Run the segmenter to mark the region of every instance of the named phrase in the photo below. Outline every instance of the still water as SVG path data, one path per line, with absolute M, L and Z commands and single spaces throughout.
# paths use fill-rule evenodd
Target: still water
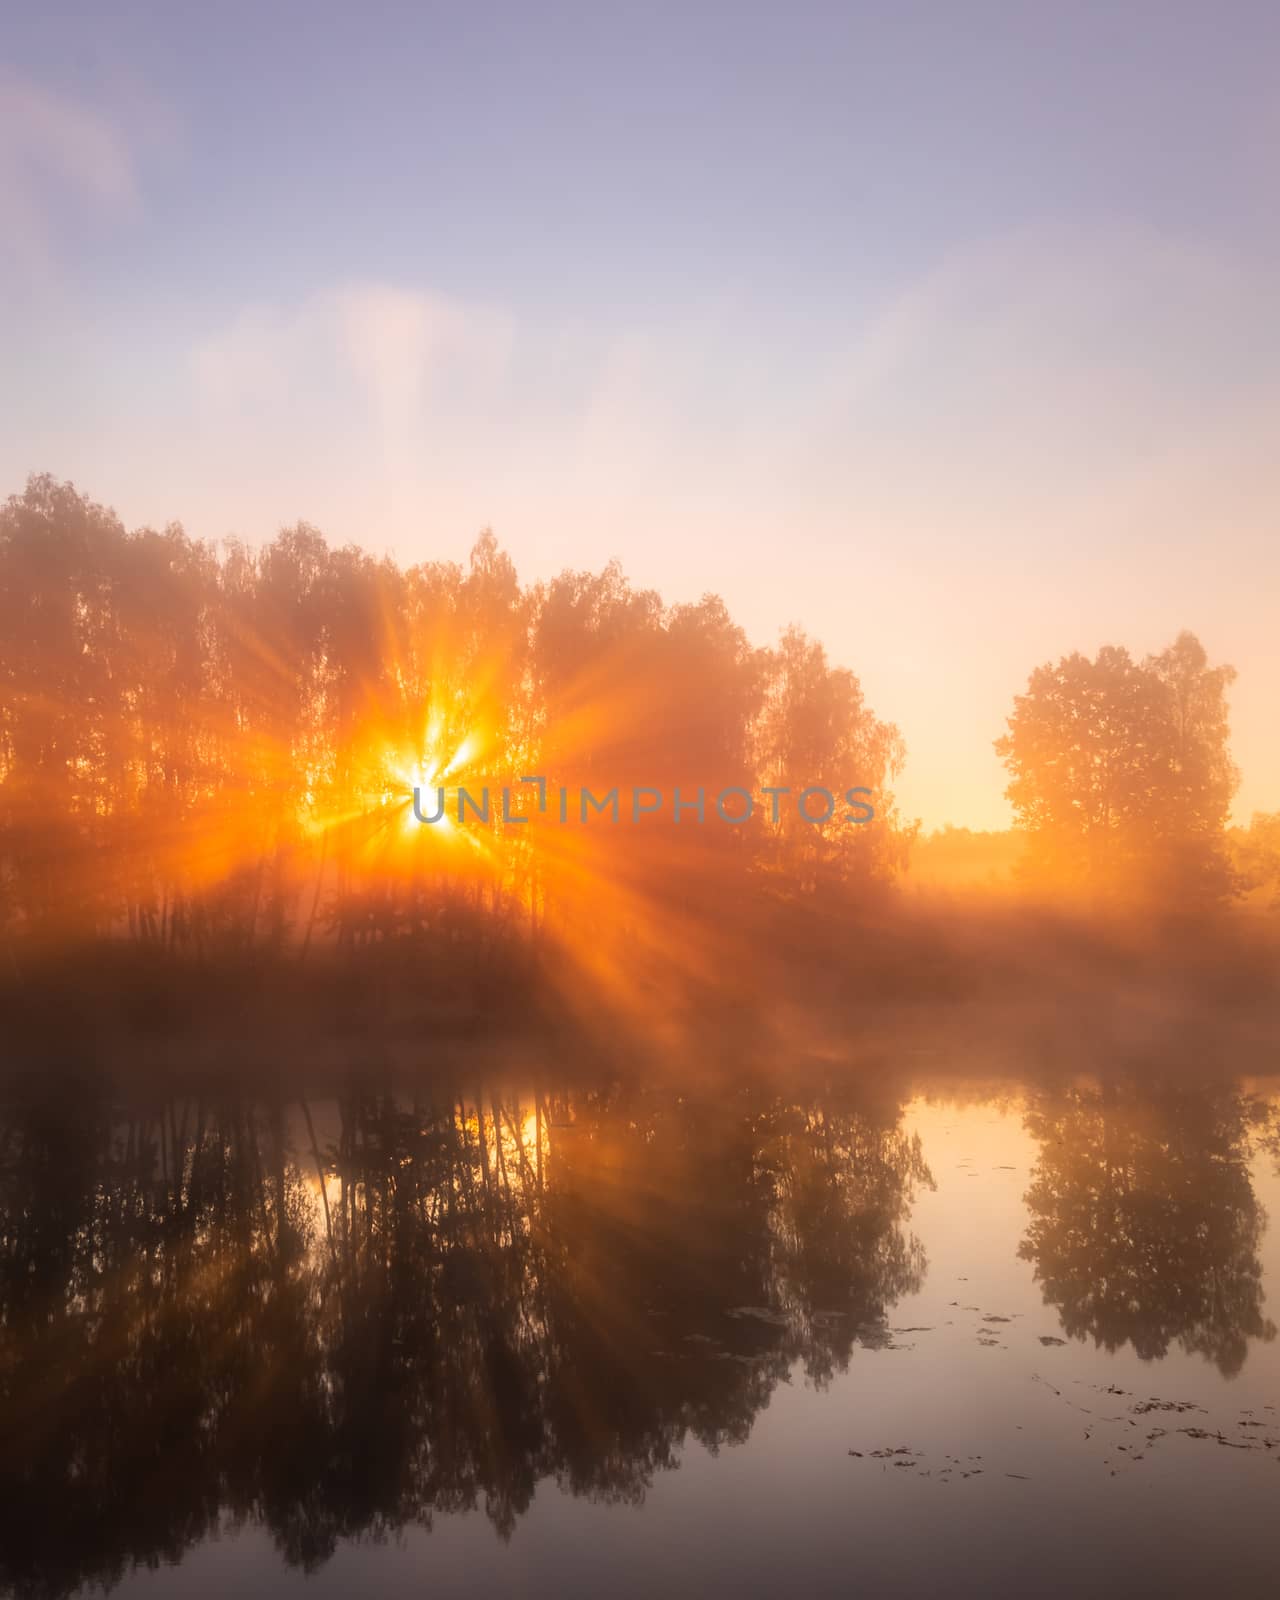
M 1280 1198 L 1280 1084 L 1160 1078 L 1159 1072 L 1038 1083 L 900 1080 L 794 1095 L 754 1087 L 710 1094 L 609 1085 L 348 1082 L 311 1094 L 183 1091 L 132 1097 L 40 1081 L 7 1098 L 0 1132 L 0 1593 L 140 1596 L 767 1593 L 966 1595 L 1275 1593 L 1280 1505 L 1280 1232 L 1267 1226 Z

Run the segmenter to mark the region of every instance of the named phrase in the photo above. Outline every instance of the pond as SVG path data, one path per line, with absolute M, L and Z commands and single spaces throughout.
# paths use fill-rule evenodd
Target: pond
M 1270 1592 L 1280 1491 L 1280 1236 L 1266 1224 L 1280 1197 L 1280 1083 L 1148 1071 L 1033 1080 L 914 1076 L 887 1071 L 796 1093 L 756 1083 L 706 1092 L 676 1083 L 355 1076 L 309 1091 L 201 1085 L 132 1093 L 35 1078 L 6 1097 L 0 1138 L 0 1593 L 137 1596 L 767 1593 L 1001 1594 Z

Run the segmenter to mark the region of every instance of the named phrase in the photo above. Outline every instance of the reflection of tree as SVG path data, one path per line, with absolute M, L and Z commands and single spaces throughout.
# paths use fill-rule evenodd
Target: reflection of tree
M 527 1101 L 486 1094 L 413 1103 L 355 1088 L 327 1106 L 252 1105 L 234 1096 L 174 1098 L 124 1112 L 91 1095 L 42 1090 L 0 1120 L 0 1424 L 9 1447 L 0 1460 L 0 1586 L 64 1594 L 89 1579 L 110 1585 L 133 1564 L 173 1559 L 221 1523 L 263 1522 L 290 1563 L 313 1569 L 346 1537 L 430 1523 L 435 1512 L 480 1506 L 507 1537 L 547 1476 L 578 1495 L 635 1500 L 692 1436 L 711 1448 L 744 1439 L 773 1388 L 798 1360 L 819 1381 L 843 1363 L 925 1271 L 921 1249 L 903 1231 L 913 1184 L 930 1181 L 916 1144 L 899 1133 L 897 1105 L 794 1106 L 751 1095 L 705 1104 L 614 1089 Z
M 1042 1099 L 1028 1115 L 1028 1126 L 1043 1148 L 1026 1201 L 1032 1218 L 1019 1254 L 1033 1262 L 1046 1300 L 1058 1308 L 1066 1332 L 1114 1351 L 1129 1342 L 1143 1359 L 1162 1358 L 1173 1343 L 1204 1356 L 1230 1377 L 1244 1365 L 1249 1339 L 1272 1340 L 1277 1329 L 1264 1315 L 1258 1249 L 1266 1218 L 1253 1193 L 1247 1166 L 1250 1106 L 1231 1090 L 1150 1089 L 1111 1084 L 1100 1090 L 1074 1089 Z
M 921 1243 L 900 1226 L 907 1216 L 913 1183 L 932 1187 L 932 1177 L 923 1159 L 919 1136 L 902 1133 L 896 1116 L 828 1104 L 799 1111 L 789 1109 L 774 1119 L 773 1142 L 765 1148 L 774 1163 L 773 1265 L 778 1294 L 803 1331 L 798 1350 L 811 1377 L 821 1380 L 846 1363 L 853 1336 L 881 1338 L 885 1314 L 896 1300 L 921 1288 L 926 1263 Z

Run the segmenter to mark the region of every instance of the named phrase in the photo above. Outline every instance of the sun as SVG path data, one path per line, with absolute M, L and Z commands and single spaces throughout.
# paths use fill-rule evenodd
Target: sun
M 389 801 L 397 806 L 401 813 L 401 827 L 406 832 L 413 832 L 420 827 L 413 805 L 414 790 L 418 791 L 423 803 L 433 812 L 436 808 L 435 791 L 444 789 L 445 801 L 439 821 L 431 826 L 450 832 L 454 826 L 449 813 L 456 797 L 456 779 L 475 758 L 479 748 L 479 741 L 474 732 L 465 733 L 450 755 L 441 749 L 441 730 L 437 720 L 427 726 L 423 752 L 415 759 L 405 760 L 399 753 L 391 754 L 386 763 L 390 781 Z

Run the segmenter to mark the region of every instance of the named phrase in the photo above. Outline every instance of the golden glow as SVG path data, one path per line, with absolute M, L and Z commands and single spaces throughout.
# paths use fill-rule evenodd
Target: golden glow
M 621 1011 L 640 1034 L 661 1038 L 681 1025 L 675 992 L 738 985 L 756 934 L 749 919 L 768 837 L 659 819 L 622 825 L 579 813 L 579 793 L 699 787 L 760 784 L 787 759 L 770 719 L 809 717 L 796 742 L 807 753 L 823 740 L 880 739 L 882 730 L 818 648 L 791 634 L 776 653 L 754 651 L 717 599 L 667 611 L 655 595 L 633 591 L 615 567 L 525 589 L 493 539 L 481 538 L 466 569 L 448 562 L 404 571 L 351 550 L 330 551 L 313 529 L 296 528 L 259 553 L 237 552 L 222 565 L 189 545 L 104 534 L 103 563 L 120 562 L 119 619 L 100 606 L 65 648 L 66 705 L 49 693 L 50 661 L 33 645 L 17 662 L 10 746 L 22 770 L 0 772 L 11 818 L 50 840 L 46 857 L 25 855 L 14 903 L 50 942 L 90 932 L 196 949 L 299 946 L 316 953 L 406 937 L 406 958 L 428 952 L 451 1003 L 490 1011 L 527 1006 L 533 992 L 579 1016 Z M 35 486 L 33 525 L 65 514 L 51 486 Z M 128 608 L 141 571 L 158 600 Z M 872 760 L 891 772 L 893 729 Z M 546 775 L 546 812 L 524 774 Z M 51 566 L 42 581 L 55 597 L 67 576 Z M 458 821 L 463 790 L 475 805 L 477 814 Z M 568 827 L 559 818 L 560 795 L 573 796 Z M 520 1129 L 521 1150 L 537 1137 L 533 1124 Z M 841 778 L 877 779 L 864 767 Z

